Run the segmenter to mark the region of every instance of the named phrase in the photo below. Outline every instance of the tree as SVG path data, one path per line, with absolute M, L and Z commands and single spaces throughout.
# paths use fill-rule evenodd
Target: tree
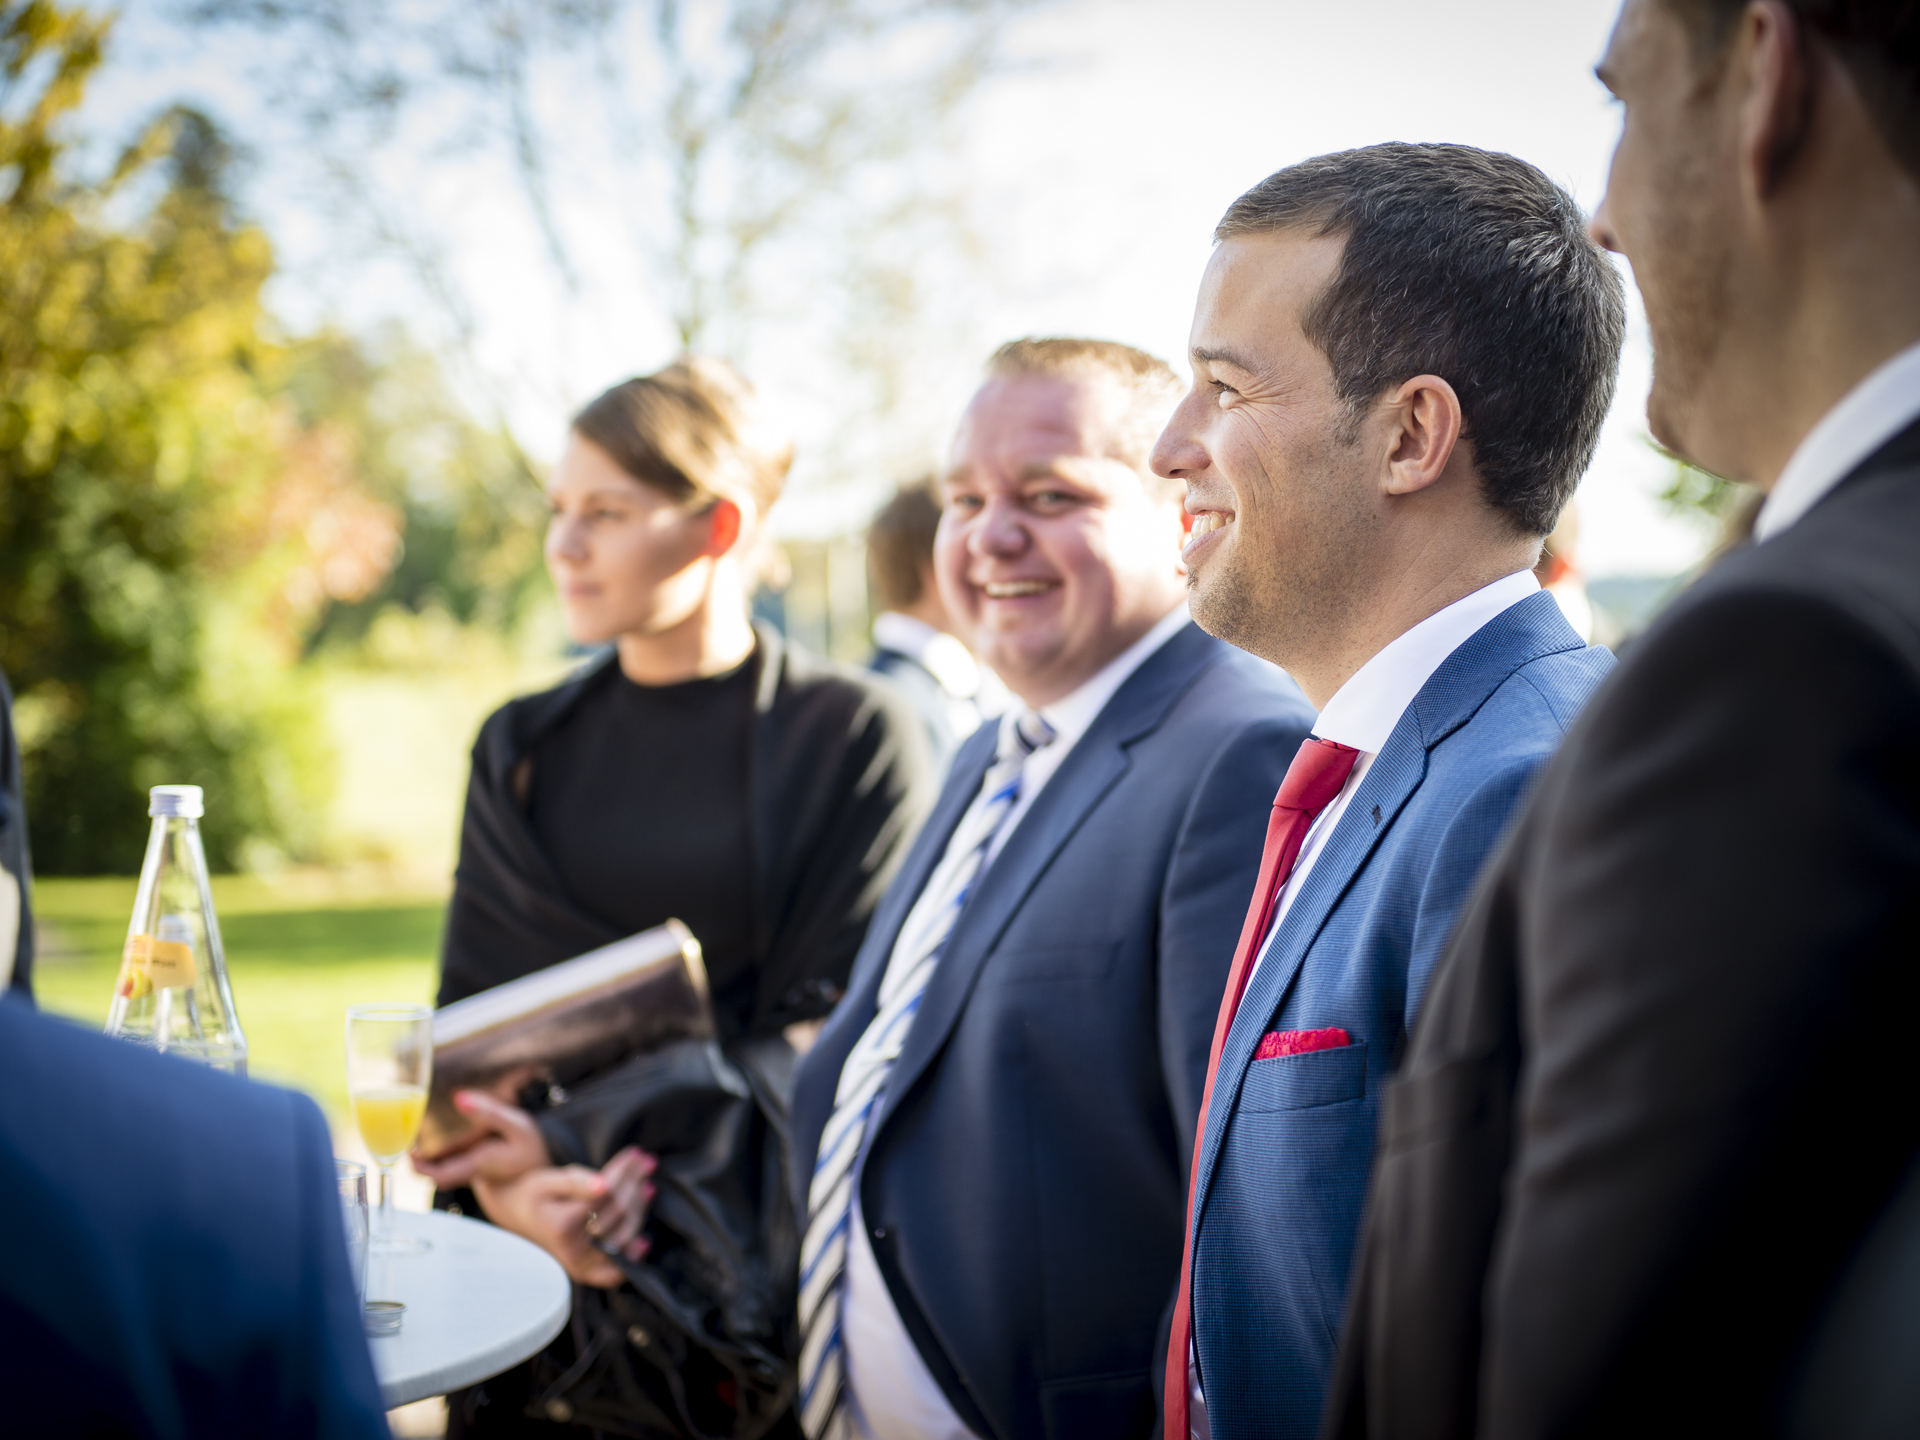
M 652 303 L 659 335 L 636 350 L 713 350 L 764 377 L 769 370 L 843 376 L 828 398 L 849 465 L 872 461 L 873 432 L 901 407 L 908 357 L 931 348 L 917 325 L 956 257 L 971 250 L 966 213 L 940 166 L 941 143 L 968 97 L 1003 67 L 1006 21 L 1043 0 L 484 0 L 435 0 L 400 8 L 356 0 L 199 0 L 189 12 L 204 27 L 237 27 L 261 41 L 262 115 L 292 128 L 254 137 L 282 162 L 307 157 L 335 218 L 351 217 L 372 249 L 406 264 L 416 294 L 433 300 L 443 320 L 438 338 L 471 395 L 491 394 L 499 414 L 514 383 L 478 363 L 476 305 L 449 256 L 457 241 L 407 183 L 430 163 L 512 175 L 543 264 L 523 303 L 563 312 L 583 295 L 639 292 Z
M 198 782 L 210 790 L 206 836 L 215 865 L 233 866 L 253 840 L 297 851 L 309 843 L 327 758 L 293 665 L 328 602 L 358 599 L 380 585 L 399 551 L 399 515 L 361 487 L 334 430 L 304 422 L 280 387 L 290 354 L 267 337 L 260 293 L 274 263 L 266 236 L 237 217 L 224 185 L 230 148 L 206 117 L 175 109 L 152 123 L 104 176 L 72 174 L 68 132 L 111 27 L 80 8 L 34 0 L 0 10 L 0 249 L 0 663 L 15 685 L 37 867 L 50 874 L 137 869 L 147 826 L 144 790 L 157 782 Z

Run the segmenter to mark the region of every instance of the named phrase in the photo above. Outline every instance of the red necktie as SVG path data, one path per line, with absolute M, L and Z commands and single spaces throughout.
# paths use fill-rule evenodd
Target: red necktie
M 1187 1237 L 1168 1351 L 1165 1387 L 1165 1440 L 1188 1440 L 1192 1204 L 1212 1089 L 1225 1043 L 1275 907 L 1315 817 L 1342 791 L 1359 755 L 1356 749 L 1310 736 L 1299 747 L 1273 803 L 1258 877 L 1218 1014 L 1190 1168 Z

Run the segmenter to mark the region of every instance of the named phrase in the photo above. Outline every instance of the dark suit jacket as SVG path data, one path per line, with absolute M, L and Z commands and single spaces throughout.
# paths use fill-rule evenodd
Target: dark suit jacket
M 1319 1424 L 1372 1157 L 1378 1099 L 1474 881 L 1564 732 L 1614 663 L 1606 650 L 1585 645 L 1548 594 L 1537 592 L 1488 621 L 1444 661 L 1415 696 L 1368 771 L 1289 910 L 1234 1019 L 1215 1081 L 1193 1203 L 1192 1313 L 1209 1423 L 1219 1436 L 1313 1436 Z M 1265 1032 L 1336 1027 L 1347 1030 L 1352 1045 L 1256 1060 Z
M 1806 1338 L 1846 1262 L 1895 1191 L 1920 1141 L 1912 1030 L 1920 1010 L 1920 424 L 1886 446 L 1781 536 L 1733 555 L 1678 600 L 1633 648 L 1580 720 L 1473 903 L 1431 989 L 1401 1078 L 1386 1093 L 1381 1150 L 1328 1430 L 1356 1436 L 1767 1434 L 1780 1428 Z
M 1278 671 L 1188 626 L 1174 635 L 1123 684 L 1042 791 L 975 888 L 935 973 L 872 1124 L 860 1198 L 877 1259 L 906 1326 L 961 1419 L 990 1439 L 1146 1435 L 1155 1425 L 1154 1369 L 1179 1271 L 1186 1174 L 1215 1016 L 1255 876 L 1272 799 L 1313 715 L 1297 688 Z M 802 1198 L 844 1059 L 873 1016 L 880 980 L 902 923 L 979 788 L 995 745 L 990 726 L 960 750 L 939 803 L 873 924 L 843 1003 L 805 1061 L 798 1084 L 792 1126 Z
M 947 691 L 921 661 L 903 652 L 878 646 L 867 667 L 888 681 L 906 698 L 922 722 L 937 769 L 942 773 L 960 742 L 969 737 L 956 732 L 953 716 L 953 702 Z
M 42 1016 L 19 1000 L 0 1000 L 0 1381 L 5 1393 L 3 1431 L 23 1436 L 252 1437 L 387 1437 L 387 1428 L 349 1269 L 327 1128 L 314 1103 L 290 1092 L 231 1078 Z

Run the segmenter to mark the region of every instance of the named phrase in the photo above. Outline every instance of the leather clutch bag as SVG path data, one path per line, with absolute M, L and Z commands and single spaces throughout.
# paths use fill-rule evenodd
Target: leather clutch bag
M 483 1089 L 506 1098 L 540 1081 L 557 1090 L 632 1056 L 680 1039 L 711 1039 L 714 1025 L 700 944 L 683 923 L 671 919 L 665 924 L 489 989 L 437 1010 L 433 1023 L 434 1053 L 429 1101 L 418 1144 L 423 1156 L 441 1156 L 458 1149 L 471 1138 L 472 1126 L 451 1103 L 456 1089 Z

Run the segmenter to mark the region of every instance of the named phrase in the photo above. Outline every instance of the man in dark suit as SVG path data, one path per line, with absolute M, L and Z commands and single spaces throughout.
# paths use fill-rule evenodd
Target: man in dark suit
M 6 1433 L 25 1436 L 102 1435 L 209 1440 L 267 1435 L 318 1440 L 384 1440 L 388 1433 L 347 1258 L 328 1132 L 314 1103 L 290 1092 L 237 1080 L 42 1016 L 21 999 L 0 999 L 0 1374 Z
M 1284 674 L 1207 636 L 1188 621 L 1183 590 L 1179 492 L 1147 471 L 1147 449 L 1181 387 L 1164 363 L 1117 343 L 1039 339 L 1002 347 L 961 423 L 948 475 L 935 564 L 948 609 L 1021 704 L 960 748 L 935 811 L 876 914 L 843 1000 L 801 1069 L 792 1114 L 798 1200 L 807 1220 L 801 1271 L 801 1417 L 808 1436 L 876 1436 L 891 1440 L 1149 1435 L 1155 1424 L 1154 1371 L 1179 1264 L 1180 1216 L 1212 1021 L 1275 788 L 1312 715 Z
M 1656 437 L 1700 466 L 1766 491 L 1753 534 L 1640 637 L 1569 736 L 1512 840 L 1478 890 L 1432 986 L 1401 1077 L 1392 1088 L 1328 1430 L 1358 1436 L 1760 1435 L 1862 1433 L 1802 1403 L 1845 1369 L 1828 1348 L 1889 1338 L 1822 1334 L 1845 1273 L 1920 1154 L 1911 1026 L 1920 1002 L 1920 177 L 1920 8 L 1910 0 L 1627 0 L 1599 73 L 1624 104 L 1624 125 L 1595 234 L 1633 262 L 1656 353 L 1649 418 Z M 1813 1392 L 1800 1379 L 1806 1355 L 1821 1355 Z
M 1199 294 L 1190 349 L 1196 381 L 1153 453 L 1156 472 L 1186 481 L 1193 616 L 1207 630 L 1287 668 L 1321 712 L 1276 798 L 1260 875 L 1218 1016 L 1166 1380 L 1167 1439 L 1310 1436 L 1317 1430 L 1373 1151 L 1378 1098 L 1476 874 L 1612 657 L 1585 644 L 1532 574 L 1541 548 L 1589 461 L 1612 396 L 1624 326 L 1622 286 L 1571 198 L 1525 161 L 1465 147 L 1390 144 L 1319 157 L 1273 174 L 1227 209 Z

